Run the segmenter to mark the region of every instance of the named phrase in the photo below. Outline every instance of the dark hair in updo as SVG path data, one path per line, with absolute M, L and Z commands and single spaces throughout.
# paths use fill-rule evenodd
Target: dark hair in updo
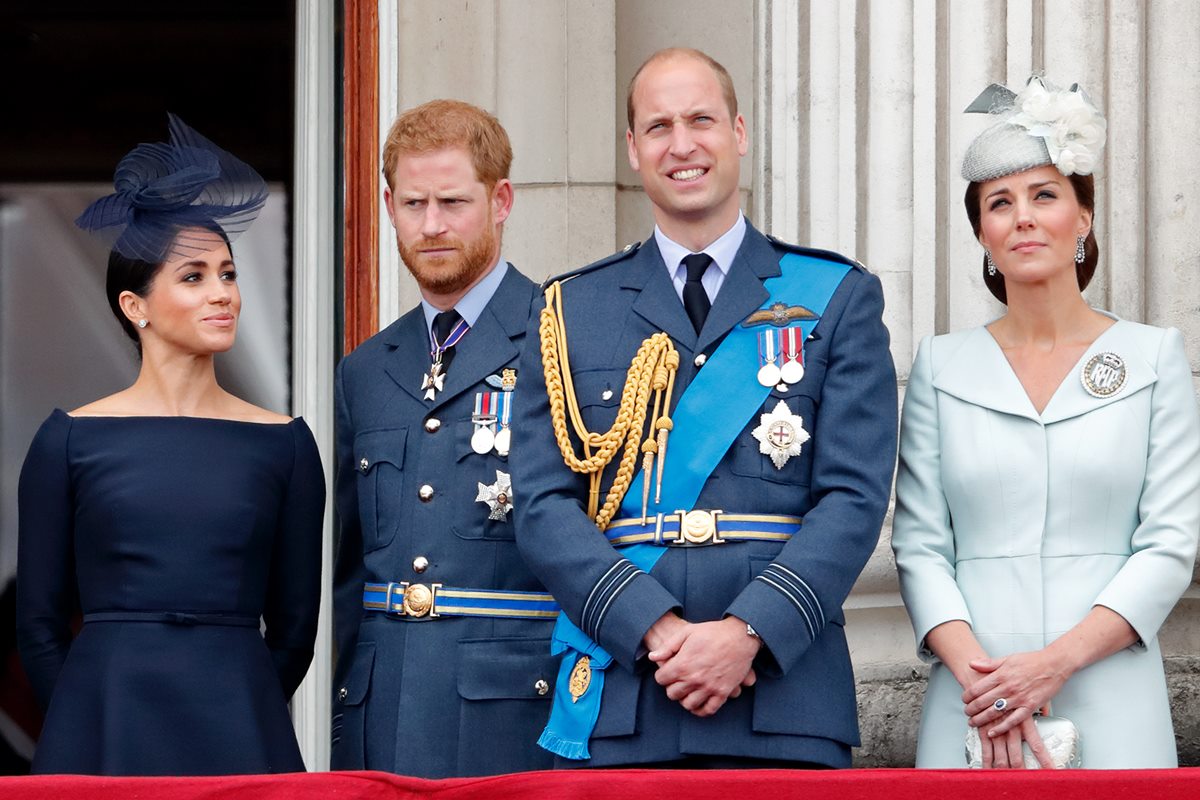
M 134 342 L 140 358 L 141 352 L 141 344 L 138 329 L 128 318 L 120 307 L 119 298 L 124 291 L 129 291 L 141 297 L 146 296 L 154 279 L 164 266 L 165 261 L 151 262 L 124 256 L 114 248 L 109 254 L 105 286 L 106 296 L 111 310 L 126 334 Z M 198 226 L 219 235 L 232 254 L 232 248 L 228 237 L 219 225 L 214 223 Z
M 1092 217 L 1092 224 L 1084 243 L 1085 257 L 1083 262 L 1075 264 L 1077 279 L 1080 291 L 1084 290 L 1093 278 L 1099 257 L 1099 251 L 1095 231 L 1095 188 L 1093 175 L 1074 174 L 1066 177 L 1074 191 L 1079 205 L 1088 211 Z M 982 184 L 978 182 L 970 182 L 964 198 L 967 214 L 977 239 L 980 235 L 982 210 L 980 193 Z M 986 253 L 983 259 L 983 279 L 990 292 L 1002 303 L 1007 304 L 1007 294 L 1003 274 L 998 271 L 993 275 L 988 274 Z

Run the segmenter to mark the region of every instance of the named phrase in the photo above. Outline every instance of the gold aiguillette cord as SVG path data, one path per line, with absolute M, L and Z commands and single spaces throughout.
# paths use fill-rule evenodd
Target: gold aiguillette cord
M 615 421 L 610 429 L 602 434 L 587 431 L 582 417 L 571 374 L 562 305 L 561 283 L 555 281 L 545 290 L 546 305 L 540 316 L 539 330 L 543 365 L 554 433 L 565 463 L 571 470 L 589 476 L 588 514 L 602 532 L 610 524 L 632 482 L 639 450 L 643 453 L 643 483 L 642 514 L 644 522 L 647 513 L 651 481 L 657 455 L 655 501 L 659 501 L 669 431 L 673 428 L 669 415 L 679 356 L 667 334 L 659 332 L 644 340 L 630 363 Z M 616 475 L 601 508 L 599 502 L 602 474 L 619 451 L 621 455 Z M 582 443 L 583 457 L 577 456 L 567 425 L 568 414 L 575 435 Z M 650 417 L 653 423 L 640 445 L 652 401 L 654 406 Z

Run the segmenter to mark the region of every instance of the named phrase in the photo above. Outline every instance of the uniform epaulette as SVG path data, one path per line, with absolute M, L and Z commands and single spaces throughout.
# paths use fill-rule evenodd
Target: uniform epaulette
M 555 282 L 563 282 L 622 260 L 636 253 L 641 246 L 642 242 L 634 242 L 627 245 L 621 250 L 611 255 L 587 265 L 571 271 L 546 279 L 541 286 L 543 291 L 551 284 Z
M 773 244 L 790 252 L 849 265 L 869 274 L 867 267 L 861 263 L 842 254 L 829 250 L 802 246 L 790 243 L 767 233 L 766 238 Z

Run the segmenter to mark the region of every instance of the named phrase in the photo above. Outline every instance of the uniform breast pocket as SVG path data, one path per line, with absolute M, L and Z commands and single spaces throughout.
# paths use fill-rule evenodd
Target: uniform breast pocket
M 400 522 L 403 473 L 407 428 L 360 432 L 355 438 L 353 452 L 358 475 L 359 510 L 365 553 L 387 546 L 393 539 Z
M 754 414 L 736 443 L 734 457 L 731 469 L 734 474 L 745 477 L 760 478 L 769 482 L 794 486 L 807 486 L 811 482 L 813 435 L 818 402 L 803 381 L 782 394 L 773 390 L 759 411 Z M 762 430 L 756 438 L 755 431 L 762 426 Z
M 455 468 L 453 485 L 448 489 L 453 495 L 453 521 L 450 526 L 455 535 L 464 540 L 494 540 L 511 541 L 515 539 L 513 510 L 520 499 L 520 488 L 513 486 L 507 455 L 499 455 L 494 446 L 482 454 L 479 438 L 472 442 L 477 427 L 470 419 L 454 423 Z M 519 436 L 510 435 L 510 446 L 519 447 Z
M 600 370 L 583 371 L 574 376 L 573 383 L 581 414 L 588 429 L 593 432 L 602 433 L 609 430 L 614 423 L 620 403 L 626 377 L 626 370 Z

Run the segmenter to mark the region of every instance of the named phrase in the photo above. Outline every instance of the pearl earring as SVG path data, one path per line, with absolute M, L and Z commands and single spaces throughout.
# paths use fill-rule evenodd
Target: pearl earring
M 143 329 L 147 327 L 148 323 L 147 319 L 140 319 L 137 324 L 140 329 Z

